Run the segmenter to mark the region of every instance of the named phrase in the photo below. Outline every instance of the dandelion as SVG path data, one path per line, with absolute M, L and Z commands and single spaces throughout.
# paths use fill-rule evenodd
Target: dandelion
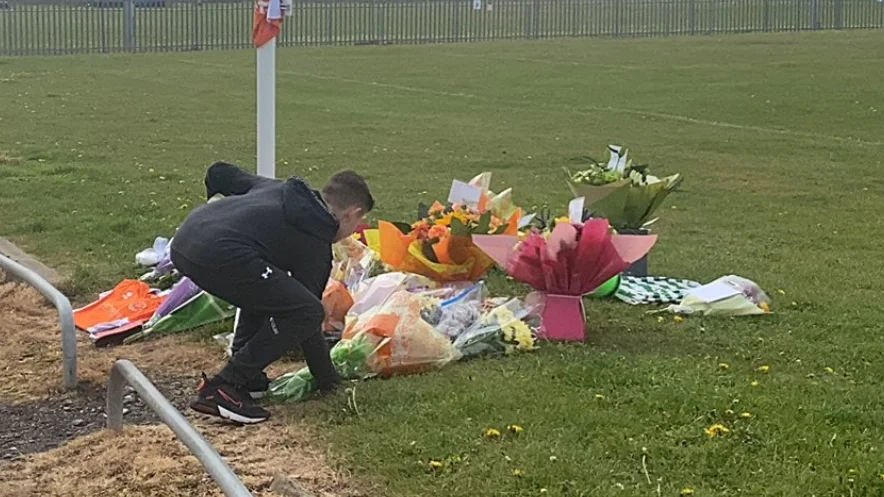
M 557 457 L 553 455 L 549 457 L 549 461 L 551 462 L 555 462 L 557 461 Z
M 493 439 L 497 439 L 501 437 L 501 432 L 498 430 L 493 428 L 489 428 L 484 431 L 484 435 L 486 438 Z
M 760 384 L 760 382 L 756 380 L 753 380 L 750 385 L 753 387 L 758 387 Z
M 517 435 L 521 434 L 524 430 L 521 426 L 517 425 L 509 425 L 507 428 L 510 432 Z
M 883 473 L 879 475 L 882 481 L 883 479 L 884 481 L 884 473 Z
M 723 363 L 719 363 L 718 367 L 722 370 L 728 370 L 730 367 L 731 366 L 727 363 L 721 362 Z
M 673 319 L 674 322 L 678 324 L 682 323 L 684 322 L 684 318 L 681 316 L 675 316 Z
M 685 488 L 680 491 L 680 495 L 684 497 L 691 496 L 695 494 L 694 489 L 690 488 Z
M 786 295 L 786 292 L 782 289 L 778 289 L 777 292 L 778 294 L 782 295 Z
M 758 366 L 757 371 L 764 373 L 768 373 L 770 370 L 770 366 L 766 365 L 763 365 L 759 367 Z
M 709 438 L 713 438 L 717 436 L 723 436 L 729 433 L 730 431 L 728 428 L 721 424 L 713 424 L 713 425 L 703 430 Z
M 593 397 L 597 400 L 605 400 L 605 395 L 598 393 Z
M 836 373 L 834 369 L 830 367 L 825 367 L 825 372 L 829 374 L 836 374 Z
M 545 494 L 549 491 L 545 488 L 541 488 L 539 492 L 541 493 L 539 494 Z M 884 476 L 883 474 L 882 476 Z
M 762 302 L 759 306 L 759 308 L 761 308 L 763 312 L 768 313 L 772 312 L 771 311 L 771 309 L 768 303 L 766 302 Z
M 663 323 L 665 322 L 665 318 L 663 316 L 659 316 L 657 319 L 658 324 L 659 323 Z
M 746 419 L 750 419 L 754 416 L 749 412 L 742 412 L 740 415 L 741 418 Z
M 518 469 L 513 469 L 512 472 L 512 474 L 514 477 L 521 478 L 523 477 L 523 474 L 522 470 Z
M 443 468 L 444 465 L 443 462 L 436 460 L 430 460 L 428 464 L 429 468 L 434 471 L 438 470 Z
M 725 412 L 725 414 L 731 416 L 729 415 L 733 415 L 736 413 L 733 410 L 729 409 L 728 408 Z

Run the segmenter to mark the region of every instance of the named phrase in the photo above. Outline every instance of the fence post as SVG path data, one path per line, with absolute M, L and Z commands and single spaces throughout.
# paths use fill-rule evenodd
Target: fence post
M 697 0 L 690 0 L 689 7 L 689 13 L 690 31 L 691 35 L 696 35 L 698 30 L 698 25 Z
M 540 35 L 540 17 L 541 13 L 540 4 L 540 0 L 534 0 L 533 7 L 533 38 L 538 39 Z
M 770 31 L 770 0 L 764 0 L 763 9 L 763 31 L 767 32 Z
M 134 51 L 136 47 L 136 31 L 135 27 L 136 19 L 136 9 L 134 0 L 123 0 L 123 25 L 124 47 L 126 51 Z
M 811 0 L 812 18 L 812 30 L 821 30 L 820 5 L 820 0 Z
M 843 0 L 834 0 L 834 29 L 843 29 Z

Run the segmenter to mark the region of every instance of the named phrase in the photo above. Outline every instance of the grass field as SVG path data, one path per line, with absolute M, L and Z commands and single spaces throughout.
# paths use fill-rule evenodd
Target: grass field
M 299 173 L 318 184 L 338 168 L 355 168 L 367 174 L 379 200 L 375 218 L 411 219 L 417 202 L 444 197 L 452 177 L 468 178 L 484 170 L 494 171 L 496 187 L 514 187 L 517 201 L 529 208 L 546 203 L 563 209 L 570 197 L 560 169 L 572 156 L 603 153 L 607 143 L 623 144 L 662 173 L 682 172 L 688 180 L 667 204 L 657 231 L 661 237 L 650 258 L 653 273 L 706 281 L 731 272 L 756 280 L 775 297 L 774 315 L 758 319 L 700 319 L 660 323 L 641 309 L 610 303 L 587 303 L 589 345 L 545 346 L 535 354 L 454 366 L 435 374 L 359 384 L 359 418 L 320 405 L 294 406 L 281 413 L 320 426 L 334 456 L 381 496 L 674 496 L 689 488 L 698 496 L 875 496 L 884 494 L 884 434 L 881 430 L 884 343 L 880 297 L 884 181 L 880 175 L 884 149 L 880 61 L 884 40 L 878 32 L 828 33 L 616 41 L 574 40 L 415 47 L 282 49 L 278 63 L 279 175 Z M 133 255 L 159 235 L 169 236 L 190 208 L 203 201 L 202 175 L 207 164 L 222 158 L 254 168 L 254 52 L 0 59 L 0 232 L 72 277 L 68 291 L 83 301 L 135 272 Z M 522 437 L 483 441 L 482 430 L 513 423 L 524 426 Z M 436 475 L 427 472 L 427 460 L 461 458 Z M 709 439 L 703 430 L 716 422 L 731 428 L 728 435 Z

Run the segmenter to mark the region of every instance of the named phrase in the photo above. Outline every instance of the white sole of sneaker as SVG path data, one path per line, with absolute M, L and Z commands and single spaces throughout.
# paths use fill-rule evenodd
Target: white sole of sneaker
M 262 422 L 267 420 L 268 418 L 265 417 L 261 418 L 252 418 L 241 415 L 230 411 L 219 405 L 218 408 L 219 414 L 222 418 L 239 423 L 246 424 L 254 424 Z

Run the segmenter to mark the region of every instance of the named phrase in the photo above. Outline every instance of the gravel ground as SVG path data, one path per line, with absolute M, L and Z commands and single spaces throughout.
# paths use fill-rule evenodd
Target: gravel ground
M 76 392 L 50 400 L 14 405 L 0 402 L 0 460 L 15 460 L 26 454 L 48 451 L 78 437 L 101 430 L 105 427 L 105 388 L 92 385 L 83 385 Z M 187 412 L 187 406 L 196 386 L 195 380 L 190 378 L 179 378 L 150 375 L 153 383 L 174 406 L 183 412 Z M 155 424 L 160 420 L 131 388 L 127 386 L 124 401 L 124 424 Z

